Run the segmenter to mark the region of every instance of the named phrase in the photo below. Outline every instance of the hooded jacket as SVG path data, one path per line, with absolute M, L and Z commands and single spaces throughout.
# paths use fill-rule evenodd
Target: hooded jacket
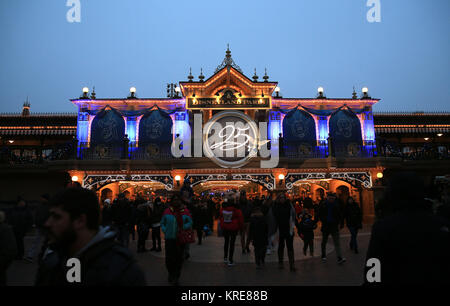
M 227 207 L 223 207 L 220 211 L 220 225 L 223 230 L 230 231 L 238 231 L 242 229 L 243 228 L 244 220 L 241 210 L 232 206 L 225 206 Z
M 79 258 L 81 266 L 81 283 L 69 283 L 66 278 L 67 272 L 73 267 L 67 267 L 66 264 L 69 258 L 63 251 L 56 248 L 49 247 L 46 251 L 40 264 L 36 280 L 36 286 L 62 286 L 66 285 L 71 286 L 144 286 L 146 283 L 144 273 L 137 264 L 130 251 L 119 244 L 115 240 L 116 233 L 108 227 L 100 227 L 98 232 L 87 245 L 70 258 Z

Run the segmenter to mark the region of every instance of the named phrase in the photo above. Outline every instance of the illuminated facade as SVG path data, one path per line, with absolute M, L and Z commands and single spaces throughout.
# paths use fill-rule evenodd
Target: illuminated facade
M 224 61 L 208 79 L 201 75 L 196 82 L 190 73 L 187 81 L 179 83 L 177 90 L 167 98 L 138 98 L 134 87 L 127 99 L 99 98 L 84 89 L 82 96 L 71 101 L 78 109 L 76 120 L 67 130 L 73 138 L 62 158 L 48 159 L 47 164 L 76 178 L 83 186 L 97 191 L 100 198 L 115 197 L 120 192 L 128 191 L 132 194 L 178 190 L 185 183 L 191 185 L 197 193 L 236 189 L 247 189 L 249 193 L 287 192 L 293 196 L 309 193 L 315 201 L 329 191 L 337 192 L 341 197 L 352 196 L 361 204 L 365 218 L 371 220 L 374 214 L 374 204 L 382 190 L 380 176 L 394 169 L 405 167 L 402 159 L 387 156 L 395 151 L 393 147 L 387 149 L 386 144 L 395 138 L 392 126 L 397 126 L 396 120 L 384 114 L 383 122 L 378 122 L 371 109 L 380 100 L 371 98 L 366 89 L 359 98 L 355 92 L 350 99 L 327 98 L 321 88 L 316 98 L 281 98 L 277 82 L 271 82 L 266 73 L 260 83 L 256 74 L 249 79 L 231 59 L 231 53 L 228 49 Z M 444 121 L 430 122 L 439 127 L 440 140 L 444 140 L 450 131 L 450 115 L 442 116 Z M 220 124 L 223 141 L 209 142 L 209 126 Z M 0 131 L 3 141 L 8 140 L 4 117 L 0 117 Z M 447 161 L 449 146 L 444 145 L 444 156 Z M 222 149 L 221 156 L 214 156 L 218 147 Z M 270 159 L 276 160 L 275 164 L 263 165 Z M 242 156 L 232 155 L 241 150 Z M 234 128 L 226 129 L 231 122 Z M 235 147 L 228 151 L 231 142 Z M 407 121 L 400 126 L 409 126 Z M 430 166 L 423 167 L 430 171 Z M 18 131 L 19 127 L 10 130 Z

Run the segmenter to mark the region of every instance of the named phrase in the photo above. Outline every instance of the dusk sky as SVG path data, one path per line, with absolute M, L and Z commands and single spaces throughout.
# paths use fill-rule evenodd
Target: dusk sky
M 233 59 L 250 79 L 255 67 L 261 81 L 266 67 L 271 81 L 278 81 L 283 97 L 307 98 L 314 97 L 319 86 L 323 87 L 328 98 L 350 98 L 354 85 L 359 95 L 362 87 L 367 86 L 372 97 L 381 99 L 373 111 L 450 111 L 450 39 L 450 0 L 381 0 L 381 22 L 368 23 L 366 16 L 368 11 L 367 0 L 297 0 L 293 1 L 241 0 L 217 1 L 213 0 L 169 1 L 131 0 L 81 0 L 81 23 L 69 23 L 65 17 L 69 9 L 65 0 L 0 0 L 0 91 L 0 112 L 20 112 L 24 101 L 29 96 L 32 112 L 77 112 L 68 99 L 79 97 L 84 86 L 95 87 L 98 98 L 120 98 L 128 96 L 130 86 L 136 86 L 138 98 L 166 98 L 166 83 L 186 81 L 190 66 L 197 81 L 201 68 L 208 79 L 223 59 L 229 42 Z

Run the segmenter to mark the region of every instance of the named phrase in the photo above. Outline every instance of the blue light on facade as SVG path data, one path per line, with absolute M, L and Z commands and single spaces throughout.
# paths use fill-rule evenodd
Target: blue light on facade
M 281 132 L 282 135 L 281 120 L 281 116 L 279 111 L 271 111 L 269 114 L 268 133 L 268 139 L 278 139 Z
M 80 154 L 80 149 L 81 147 L 86 145 L 88 141 L 89 133 L 89 126 L 88 113 L 79 111 L 78 115 L 77 126 L 77 138 L 78 142 L 77 155 L 79 158 Z

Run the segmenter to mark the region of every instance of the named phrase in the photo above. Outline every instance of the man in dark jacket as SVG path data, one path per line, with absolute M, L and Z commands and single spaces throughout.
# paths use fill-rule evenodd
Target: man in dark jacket
M 152 213 L 150 203 L 146 202 L 147 203 L 142 203 L 137 206 L 135 214 L 136 218 L 137 230 L 138 237 L 137 246 L 137 253 L 143 252 L 147 252 L 148 251 L 145 246 L 148 237 L 150 225 L 150 220 Z
M 117 203 L 113 205 L 112 210 L 113 208 L 113 223 L 118 233 L 118 240 L 123 246 L 128 247 L 129 243 L 130 233 L 129 229 L 132 212 L 132 209 L 130 203 L 123 193 L 119 194 Z
M 362 213 L 361 209 L 358 204 L 354 201 L 352 197 L 349 197 L 346 205 L 344 209 L 344 217 L 348 228 L 351 234 L 350 249 L 354 251 L 358 255 L 358 251 L 357 236 L 358 230 L 362 228 Z
M 253 210 L 250 220 L 249 233 L 249 239 L 253 244 L 254 247 L 255 261 L 258 269 L 265 265 L 265 258 L 268 241 L 268 223 L 266 218 L 263 214 L 260 207 L 256 206 Z
M 5 215 L 3 211 L 0 211 L 0 287 L 6 286 L 6 272 L 8 268 L 13 260 L 17 255 L 17 249 L 16 240 L 12 229 L 9 225 L 5 223 Z
M 17 259 L 23 259 L 25 250 L 24 249 L 24 238 L 27 232 L 32 228 L 33 222 L 33 216 L 26 203 L 20 196 L 17 202 L 17 206 L 12 209 L 7 219 L 8 222 L 11 226 L 13 230 L 16 240 L 18 252 L 17 255 Z
M 413 285 L 424 284 L 428 286 L 449 284 L 450 266 L 450 220 L 432 214 L 425 203 L 424 198 L 424 184 L 415 173 L 400 173 L 391 179 L 387 187 L 384 197 L 385 205 L 389 206 L 392 213 L 377 221 L 373 226 L 366 259 L 375 258 L 380 261 L 380 269 L 381 285 Z M 369 267 L 364 270 L 364 280 L 368 283 L 367 276 Z
M 295 213 L 295 209 L 291 203 L 286 197 L 284 193 L 279 194 L 273 207 L 273 213 L 278 227 L 279 233 L 278 257 L 279 263 L 279 267 L 281 270 L 284 266 L 283 264 L 284 250 L 285 244 L 286 244 L 289 261 L 290 269 L 292 272 L 296 271 L 295 266 L 293 243 L 295 223 L 296 218 Z
M 49 232 L 49 245 L 40 264 L 36 280 L 36 286 L 62 286 L 66 285 L 83 286 L 94 286 L 115 285 L 138 286 L 145 285 L 145 277 L 128 249 L 115 242 L 115 232 L 110 231 L 109 227 L 99 227 L 99 216 L 100 212 L 95 193 L 86 189 L 78 188 L 68 188 L 55 196 L 51 201 L 50 216 L 45 225 Z M 74 268 L 68 260 L 74 258 L 80 261 L 80 279 L 73 282 L 67 276 L 71 274 Z
M 152 251 L 161 252 L 161 228 L 160 224 L 164 211 L 166 208 L 159 197 L 158 196 L 150 206 L 151 208 L 151 212 L 150 221 L 152 233 L 152 248 L 149 250 Z
M 326 247 L 329 235 L 332 236 L 337 256 L 338 263 L 340 264 L 344 263 L 346 259 L 342 257 L 340 245 L 340 239 L 339 232 L 340 228 L 343 228 L 344 224 L 343 212 L 342 211 L 335 194 L 330 192 L 327 196 L 327 199 L 321 203 L 318 209 L 319 219 L 321 222 L 322 226 L 321 230 L 323 235 L 321 247 L 322 251 L 322 260 L 326 262 Z

